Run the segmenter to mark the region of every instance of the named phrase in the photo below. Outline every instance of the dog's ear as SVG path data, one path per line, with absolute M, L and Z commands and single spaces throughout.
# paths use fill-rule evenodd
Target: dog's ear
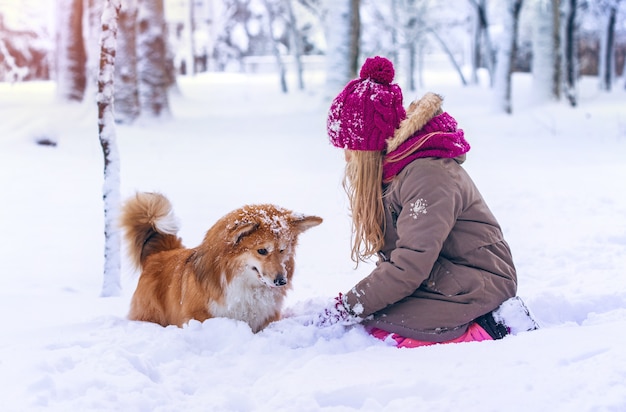
M 229 235 L 229 239 L 235 244 L 239 243 L 242 238 L 250 234 L 256 230 L 259 226 L 259 224 L 255 222 L 240 222 L 233 225 L 228 228 Z
M 295 229 L 299 234 L 309 229 L 322 223 L 323 219 L 317 216 L 307 216 L 303 215 L 293 214 L 291 218 L 290 223 Z

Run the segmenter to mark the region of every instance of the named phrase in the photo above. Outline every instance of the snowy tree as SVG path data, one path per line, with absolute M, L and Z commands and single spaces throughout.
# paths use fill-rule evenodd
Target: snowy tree
M 350 35 L 349 59 L 350 77 L 355 78 L 359 74 L 360 66 L 360 52 L 361 20 L 360 16 L 361 0 L 350 0 L 350 14 L 349 19 Z
M 436 30 L 432 28 L 427 28 L 428 31 L 432 36 L 439 44 L 441 48 L 448 57 L 452 65 L 459 76 L 462 85 L 465 86 L 467 85 L 467 81 L 464 74 L 461 66 L 455 57 L 453 50 L 449 47 L 447 42 L 442 38 Z M 420 71 L 421 74 L 421 68 Z
M 188 4 L 189 36 L 189 45 L 191 61 L 190 68 L 191 75 L 195 75 L 197 71 L 196 62 L 196 54 L 197 48 L 195 40 L 196 32 L 196 15 L 195 4 L 196 0 L 188 0 Z
M 402 28 L 403 23 L 400 19 L 406 17 L 402 3 L 405 0 L 392 0 L 388 2 L 383 2 L 372 0 L 365 0 L 362 5 L 361 14 L 361 23 L 362 27 L 361 40 L 361 49 L 364 56 L 381 55 L 385 56 L 391 60 L 395 65 L 396 75 L 395 81 L 401 83 L 404 78 L 403 64 L 406 53 L 401 57 L 401 51 L 405 46 L 405 40 Z M 419 49 L 421 45 L 421 41 L 417 40 L 415 48 Z
M 115 104 L 116 108 L 115 113 L 116 123 L 130 124 L 136 120 L 140 114 L 137 66 L 137 0 L 122 0 L 119 14 L 116 55 L 115 74 Z
M 393 0 L 389 2 L 363 1 L 362 13 L 363 25 L 362 45 L 364 54 L 370 55 L 373 53 L 388 56 L 394 63 L 397 75 L 397 80 L 407 92 L 416 90 L 418 86 L 423 86 L 423 74 L 424 64 L 429 52 L 439 49 L 447 56 L 452 66 L 456 70 L 463 85 L 467 84 L 463 70 L 464 44 L 469 7 L 468 2 L 463 9 L 442 7 L 440 3 L 433 0 Z
M 555 99 L 559 100 L 561 96 L 562 76 L 562 62 L 563 60 L 561 26 L 561 0 L 552 0 L 548 3 L 551 5 L 552 27 L 552 45 L 553 49 L 552 53 L 553 57 L 553 62 L 551 71 L 552 75 L 553 95 Z
M 83 35 L 86 51 L 86 80 L 87 78 L 86 94 L 90 99 L 96 94 L 100 55 L 100 48 L 99 44 L 101 32 L 101 18 L 103 5 L 102 0 L 83 0 L 84 13 L 83 14 Z
M 56 41 L 57 49 L 56 53 L 57 95 L 62 101 L 83 101 L 87 82 L 86 65 L 87 59 L 83 34 L 83 0 L 57 0 L 57 37 Z
M 297 20 L 294 12 L 294 8 L 292 4 L 292 0 L 282 0 L 285 2 L 289 23 L 290 40 L 292 53 L 295 63 L 299 90 L 304 90 L 304 81 L 302 59 L 302 53 L 303 51 L 301 38 L 298 29 Z
M 0 81 L 6 81 L 49 80 L 50 72 L 50 64 L 49 60 L 50 48 L 50 35 L 43 25 L 35 23 L 31 26 L 22 29 L 6 26 L 4 20 L 4 16 L 0 11 Z
M 543 101 L 552 99 L 556 100 L 560 100 L 560 79 L 561 69 L 560 65 L 561 59 L 560 44 L 559 21 L 560 14 L 558 6 L 559 0 L 537 0 L 534 8 L 533 45 L 533 53 L 532 70 L 534 95 L 539 101 Z
M 615 79 L 615 49 L 616 23 L 620 0 L 600 0 L 594 3 L 598 13 L 601 15 L 602 23 L 600 28 L 601 32 L 599 74 L 599 86 L 601 90 L 610 91 Z
M 398 30 L 397 38 L 400 39 L 400 46 L 399 61 L 401 66 L 404 66 L 404 70 L 406 77 L 406 89 L 412 91 L 417 90 L 415 79 L 415 75 L 418 71 L 416 58 L 418 57 L 418 52 L 424 44 L 426 32 L 430 26 L 427 21 L 429 14 L 429 0 L 394 0 L 393 9 L 396 14 L 396 19 L 390 23 L 397 26 Z
M 622 76 L 624 79 L 624 90 L 626 90 L 626 61 L 625 61 L 623 66 L 622 67 Z
M 495 79 L 494 83 L 497 102 L 498 106 L 508 114 L 512 114 L 512 78 L 513 64 L 515 57 L 517 46 L 517 35 L 519 23 L 519 16 L 522 6 L 523 0 L 507 0 L 503 34 L 501 40 L 496 64 Z
M 98 76 L 98 92 L 97 97 L 99 137 L 104 157 L 104 181 L 103 190 L 105 235 L 104 274 L 102 296 L 112 296 L 119 295 L 121 287 L 120 282 L 121 260 L 120 253 L 121 237 L 117 222 L 119 216 L 120 198 L 120 161 L 117 147 L 114 117 L 114 68 L 116 49 L 117 21 L 120 7 L 120 0 L 105 0 L 101 19 L 102 27 L 100 42 L 101 53 Z
M 274 6 L 280 6 L 277 4 L 273 4 L 268 0 L 263 0 L 268 15 L 267 18 L 267 22 L 268 34 L 273 54 L 276 60 L 279 73 L 281 87 L 282 93 L 288 93 L 288 88 L 286 78 L 286 67 L 283 61 L 274 30 L 275 17 L 279 12 L 279 10 L 274 10 Z
M 12 32 L 4 28 L 3 19 L 3 15 L 0 13 L 0 81 L 21 81 L 29 74 L 29 68 L 21 66 L 18 59 L 27 53 L 19 53 L 16 47 L 12 47 L 11 39 L 17 37 L 15 32 Z M 27 48 L 25 52 L 31 52 Z M 21 60 L 27 60 L 22 58 Z
M 351 19 L 351 0 L 325 0 L 325 6 L 324 23 L 327 47 L 326 54 L 326 77 L 325 94 L 328 99 L 332 99 L 345 85 L 353 76 L 350 58 L 352 52 Z
M 489 24 L 487 12 L 487 0 L 469 0 L 470 4 L 474 7 L 476 23 L 475 26 L 475 33 L 473 37 L 473 52 L 472 65 L 473 69 L 472 79 L 474 83 L 478 83 L 477 69 L 481 60 L 488 71 L 490 79 L 490 85 L 494 85 L 494 73 L 495 69 L 494 56 L 494 49 L 489 30 Z
M 286 32 L 279 34 L 278 25 L 283 25 L 286 20 L 282 0 L 267 0 L 272 9 L 276 9 L 274 16 L 276 27 L 276 39 L 272 40 L 267 31 L 268 10 L 263 0 L 222 0 L 219 5 L 213 4 L 209 13 L 211 22 L 209 31 L 211 34 L 207 37 L 214 40 L 207 42 L 207 49 L 211 50 L 217 67 L 221 70 L 236 62 L 242 69 L 247 67 L 245 58 L 249 56 L 263 56 L 274 53 L 273 48 L 273 42 L 278 41 L 278 44 L 285 44 Z
M 166 31 L 163 0 L 139 0 L 138 6 L 137 25 L 138 29 L 137 38 L 137 51 L 138 61 L 137 65 L 139 85 L 139 100 L 142 116 L 158 117 L 170 114 L 169 107 L 168 90 L 170 83 L 166 50 Z
M 578 102 L 577 84 L 578 74 L 578 39 L 579 27 L 577 13 L 579 7 L 578 0 L 564 0 L 562 5 L 564 20 L 562 35 L 563 41 L 563 49 L 564 93 L 568 101 L 572 107 L 576 106 Z

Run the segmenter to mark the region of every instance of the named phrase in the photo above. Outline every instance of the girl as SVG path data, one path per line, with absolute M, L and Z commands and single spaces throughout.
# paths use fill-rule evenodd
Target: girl
M 533 329 L 537 327 L 519 298 L 515 298 L 517 287 L 516 272 L 510 250 L 499 225 L 470 177 L 461 166 L 470 147 L 454 118 L 442 110 L 442 97 L 430 92 L 404 110 L 401 88 L 393 83 L 394 71 L 393 64 L 382 56 L 366 59 L 359 78 L 351 81 L 333 101 L 328 114 L 327 128 L 331 144 L 345 150 L 346 163 L 344 186 L 349 198 L 353 227 L 352 259 L 357 263 L 378 254 L 378 264 L 372 272 L 345 294 L 340 294 L 318 319 L 318 325 L 363 323 L 375 337 L 389 339 L 399 347 L 412 347 L 441 343 L 500 339 L 512 330 L 503 318 L 507 312 L 523 313 L 520 329 Z M 494 312 L 506 301 L 502 309 Z

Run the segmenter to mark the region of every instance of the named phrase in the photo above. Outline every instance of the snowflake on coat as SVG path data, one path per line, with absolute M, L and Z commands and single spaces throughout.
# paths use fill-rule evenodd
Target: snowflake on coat
M 420 215 L 428 213 L 427 212 L 427 202 L 423 199 L 419 198 L 421 199 L 418 199 L 414 202 L 410 203 L 410 216 L 414 218 L 412 219 L 417 219 Z

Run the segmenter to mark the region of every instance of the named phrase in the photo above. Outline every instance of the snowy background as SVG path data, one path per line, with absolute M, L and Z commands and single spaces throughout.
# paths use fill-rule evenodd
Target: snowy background
M 626 271 L 626 98 L 621 89 L 610 94 L 597 91 L 595 78 L 582 80 L 580 106 L 574 110 L 563 103 L 534 104 L 530 75 L 515 76 L 514 117 L 492 112 L 492 91 L 479 87 L 460 88 L 455 74 L 438 70 L 424 73 L 429 89 L 445 96 L 444 108 L 456 117 L 472 147 L 465 165 L 502 225 L 519 270 L 519 291 L 543 329 L 495 341 L 399 350 L 369 336 L 359 327 L 320 329 L 302 324 L 334 295 L 349 288 L 372 268 L 365 264 L 355 271 L 349 257 L 350 230 L 346 198 L 341 185 L 344 155 L 328 143 L 325 130 L 327 103 L 320 94 L 323 78 L 308 74 L 308 91 L 281 95 L 275 76 L 215 73 L 180 79 L 180 94 L 172 96 L 172 119 L 117 128 L 122 164 L 122 191 L 125 198 L 137 190 L 159 190 L 169 197 L 182 224 L 181 236 L 187 246 L 196 246 L 209 226 L 225 213 L 246 203 L 271 202 L 298 212 L 322 216 L 325 223 L 301 235 L 294 285 L 284 310 L 287 317 L 255 335 L 245 324 L 218 318 L 180 328 L 128 321 L 125 317 L 137 277 L 124 261 L 121 297 L 100 298 L 103 262 L 102 155 L 97 136 L 95 104 L 63 106 L 55 102 L 53 83 L 0 84 L 0 187 L 3 191 L 0 218 L 0 310 L 2 317 L 0 348 L 0 410 L 5 411 L 450 411 L 626 411 Z M 56 140 L 57 147 L 35 145 L 38 139 Z M 407 103 L 422 94 L 405 96 Z

